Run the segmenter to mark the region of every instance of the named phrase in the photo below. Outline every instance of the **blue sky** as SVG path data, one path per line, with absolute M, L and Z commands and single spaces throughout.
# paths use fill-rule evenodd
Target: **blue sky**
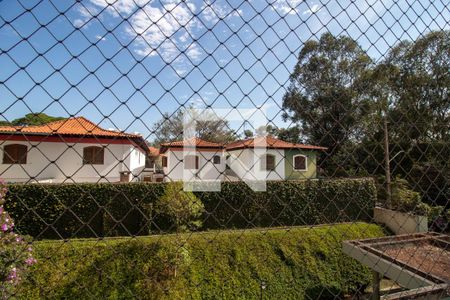
M 183 106 L 222 108 L 265 108 L 267 122 L 283 128 L 291 125 L 281 120 L 281 101 L 298 53 L 305 41 L 318 38 L 325 30 L 337 35 L 348 35 L 355 39 L 375 61 L 381 60 L 390 47 L 400 40 L 413 39 L 432 30 L 449 29 L 450 12 L 445 0 L 425 1 L 402 0 L 306 1 L 297 0 L 247 1 L 206 1 L 88 0 L 79 2 L 54 0 L 5 0 L 0 2 L 0 119 L 12 120 L 32 111 L 59 116 L 82 115 L 106 128 L 112 128 L 141 133 L 152 141 L 151 129 L 164 112 L 172 113 Z M 233 122 L 235 128 L 239 127 L 239 122 Z

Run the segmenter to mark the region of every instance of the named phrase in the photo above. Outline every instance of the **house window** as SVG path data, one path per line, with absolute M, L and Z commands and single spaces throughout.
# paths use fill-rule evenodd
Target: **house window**
M 4 151 L 3 160 L 3 164 L 26 164 L 27 162 L 27 155 L 28 149 L 26 145 L 16 144 L 12 144 L 8 145 L 5 145 L 3 151 Z
M 213 158 L 213 163 L 215 164 L 219 164 L 221 163 L 221 159 L 219 155 L 214 155 Z
M 104 149 L 103 147 L 93 146 L 88 146 L 90 147 L 85 147 L 83 150 L 83 164 L 100 165 L 104 164 Z
M 167 167 L 168 163 L 168 160 L 166 156 L 162 156 L 162 167 Z
M 188 155 L 184 157 L 184 169 L 188 170 L 191 169 L 198 169 L 199 167 L 199 157 L 197 156 L 192 155 Z
M 270 154 L 266 154 L 266 155 L 262 157 L 261 164 L 261 168 L 262 170 L 271 171 L 275 170 L 275 155 Z
M 293 164 L 294 170 L 299 171 L 306 171 L 307 169 L 307 157 L 304 155 L 297 155 L 293 157 Z

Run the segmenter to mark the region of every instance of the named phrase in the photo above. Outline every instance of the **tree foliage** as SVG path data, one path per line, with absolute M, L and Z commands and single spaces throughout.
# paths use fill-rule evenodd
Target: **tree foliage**
M 254 134 L 251 130 L 244 130 L 244 138 L 250 138 L 256 136 L 262 136 L 269 135 L 277 138 L 281 140 L 293 143 L 303 143 L 304 141 L 302 137 L 302 133 L 300 127 L 295 125 L 287 128 L 277 127 L 270 125 L 265 126 L 261 126 L 256 129 Z
M 324 33 L 318 41 L 312 40 L 306 42 L 300 52 L 297 63 L 290 77 L 290 85 L 283 98 L 284 118 L 300 124 L 303 133 L 310 143 L 317 144 L 328 147 L 330 153 L 335 153 L 341 145 L 355 134 L 359 121 L 367 112 L 368 98 L 365 92 L 367 88 L 367 83 L 364 79 L 365 74 L 372 65 L 372 60 L 353 39 L 345 36 L 336 37 L 329 33 Z
M 194 109 L 191 108 L 185 111 L 179 110 L 173 114 L 164 113 L 162 119 L 154 125 L 153 130 L 155 136 L 154 144 L 158 145 L 165 142 L 170 142 L 183 139 L 184 123 L 185 113 L 190 114 L 188 119 L 195 121 L 195 136 L 208 141 L 220 143 L 227 143 L 236 140 L 237 135 L 230 127 L 228 121 L 216 116 L 205 116 L 205 113 L 200 113 Z
M 156 206 L 156 212 L 165 215 L 174 220 L 177 232 L 200 228 L 202 224 L 200 219 L 204 210 L 203 203 L 195 196 L 193 192 L 183 190 L 183 183 L 179 182 L 172 182 L 167 185 L 164 195 L 158 199 Z
M 14 120 L 10 122 L 6 121 L 0 121 L 0 126 L 12 125 L 17 126 L 24 126 L 41 125 L 60 120 L 64 120 L 66 118 L 60 117 L 56 117 L 50 116 L 44 113 L 31 113 L 27 114 L 23 117 L 15 119 Z
M 427 142 L 435 140 L 443 140 L 450 141 L 450 38 L 450 31 L 438 31 L 429 33 L 413 42 L 408 41 L 402 42 L 391 50 L 384 63 L 387 67 L 383 77 L 387 78 L 385 89 L 391 94 L 391 99 L 389 115 L 392 137 L 398 140 L 407 140 L 411 142 Z
M 320 39 L 306 42 L 300 52 L 297 63 L 291 75 L 291 83 L 283 98 L 284 118 L 299 125 L 301 137 L 309 142 L 329 147 L 326 159 L 318 162 L 328 176 L 377 176 L 384 175 L 384 138 L 383 121 L 385 117 L 388 121 L 388 135 L 390 144 L 391 170 L 393 178 L 400 176 L 407 179 L 413 189 L 421 193 L 422 200 L 433 205 L 447 205 L 450 193 L 450 165 L 448 153 L 450 141 L 450 31 L 435 31 L 422 36 L 412 41 L 402 41 L 390 49 L 384 58 L 374 63 L 353 39 L 344 36 L 336 37 L 328 33 L 323 34 Z

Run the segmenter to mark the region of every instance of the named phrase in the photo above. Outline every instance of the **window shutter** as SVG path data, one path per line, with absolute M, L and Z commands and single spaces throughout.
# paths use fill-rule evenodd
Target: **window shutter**
M 266 154 L 261 161 L 262 167 L 261 169 L 263 170 L 270 171 L 275 170 L 275 156 L 270 154 Z
M 296 156 L 294 159 L 294 169 L 297 170 L 305 170 L 306 168 L 306 157 L 304 156 Z
M 266 159 L 267 170 L 274 170 L 275 168 L 275 157 L 272 155 L 268 155 L 267 154 Z
M 220 164 L 220 156 L 219 155 L 215 155 L 214 157 L 213 155 L 213 163 L 216 164 Z
M 83 150 L 83 163 L 86 164 L 104 164 L 104 147 L 90 146 L 89 147 L 85 147 Z
M 162 159 L 162 167 L 167 167 L 168 163 L 168 160 L 166 156 L 163 156 Z
M 26 164 L 27 162 L 27 158 L 28 148 L 26 145 L 16 144 L 12 144 L 10 145 L 6 145 L 3 150 L 4 152 L 3 159 L 3 163 L 6 164 Z

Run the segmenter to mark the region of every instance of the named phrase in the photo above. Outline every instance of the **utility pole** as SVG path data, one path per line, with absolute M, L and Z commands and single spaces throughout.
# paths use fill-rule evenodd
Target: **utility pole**
M 385 111 L 383 123 L 384 123 L 384 154 L 385 166 L 386 188 L 386 204 L 387 208 L 391 208 L 391 182 L 390 165 L 389 150 L 389 146 L 388 127 L 387 114 Z

